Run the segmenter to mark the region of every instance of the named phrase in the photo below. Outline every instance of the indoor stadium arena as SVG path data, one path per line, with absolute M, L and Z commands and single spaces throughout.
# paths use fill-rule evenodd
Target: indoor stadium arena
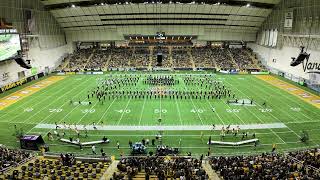
M 318 180 L 320 176 L 320 0 L 22 0 L 0 0 L 0 180 L 242 180 Z

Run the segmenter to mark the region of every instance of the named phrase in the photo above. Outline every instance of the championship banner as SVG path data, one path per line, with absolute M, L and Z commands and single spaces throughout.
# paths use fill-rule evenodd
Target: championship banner
M 287 11 L 285 14 L 284 28 L 291 29 L 292 29 L 293 23 L 293 10 L 289 10 L 291 11 Z

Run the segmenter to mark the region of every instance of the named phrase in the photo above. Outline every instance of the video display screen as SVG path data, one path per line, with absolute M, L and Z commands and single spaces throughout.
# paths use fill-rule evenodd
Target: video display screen
M 6 60 L 11 58 L 15 56 L 16 55 L 18 50 L 21 50 L 20 39 L 19 34 L 0 34 L 0 61 Z

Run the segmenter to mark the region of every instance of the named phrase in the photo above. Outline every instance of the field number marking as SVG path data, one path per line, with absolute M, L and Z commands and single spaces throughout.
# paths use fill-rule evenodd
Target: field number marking
M 58 108 L 60 109 L 49 109 L 49 112 L 54 113 L 54 112 L 57 113 L 62 112 L 62 109 Z
M 240 109 L 227 109 L 225 110 L 229 113 L 239 113 L 240 111 Z
M 33 111 L 33 108 L 26 108 L 25 107 L 24 112 L 29 112 Z
M 266 109 L 260 108 L 259 110 L 263 113 L 272 112 L 272 109 L 264 108 Z
M 121 109 L 119 110 L 114 110 L 117 111 L 119 113 L 130 113 L 132 111 L 129 109 Z
M 163 113 L 167 113 L 167 111 L 168 110 L 164 109 L 159 110 L 161 109 L 156 109 L 155 108 L 154 113 L 161 113 L 159 112 Z
M 293 111 L 298 112 L 301 110 L 299 107 L 291 107 L 290 109 Z
M 189 112 L 196 113 L 203 113 L 205 111 L 202 109 L 193 109 Z
M 87 113 L 94 113 L 95 111 L 95 109 L 83 109 L 85 110 L 81 110 L 81 112 L 86 114 Z

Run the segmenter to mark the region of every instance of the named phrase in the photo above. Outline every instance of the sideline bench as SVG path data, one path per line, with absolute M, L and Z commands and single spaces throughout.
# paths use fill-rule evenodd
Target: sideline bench
M 98 144 L 109 143 L 110 141 L 108 138 L 106 141 L 100 140 L 96 141 L 82 142 L 78 143 L 77 141 L 71 141 L 68 139 L 61 138 L 60 141 L 71 144 L 79 146 L 79 145 L 86 146 Z
M 216 141 L 211 141 L 211 145 L 215 144 L 222 145 L 237 146 L 246 144 L 253 143 L 259 141 L 259 140 L 255 138 L 256 139 L 251 139 L 243 141 L 236 142 L 232 142 Z M 209 144 L 209 142 L 206 143 Z

